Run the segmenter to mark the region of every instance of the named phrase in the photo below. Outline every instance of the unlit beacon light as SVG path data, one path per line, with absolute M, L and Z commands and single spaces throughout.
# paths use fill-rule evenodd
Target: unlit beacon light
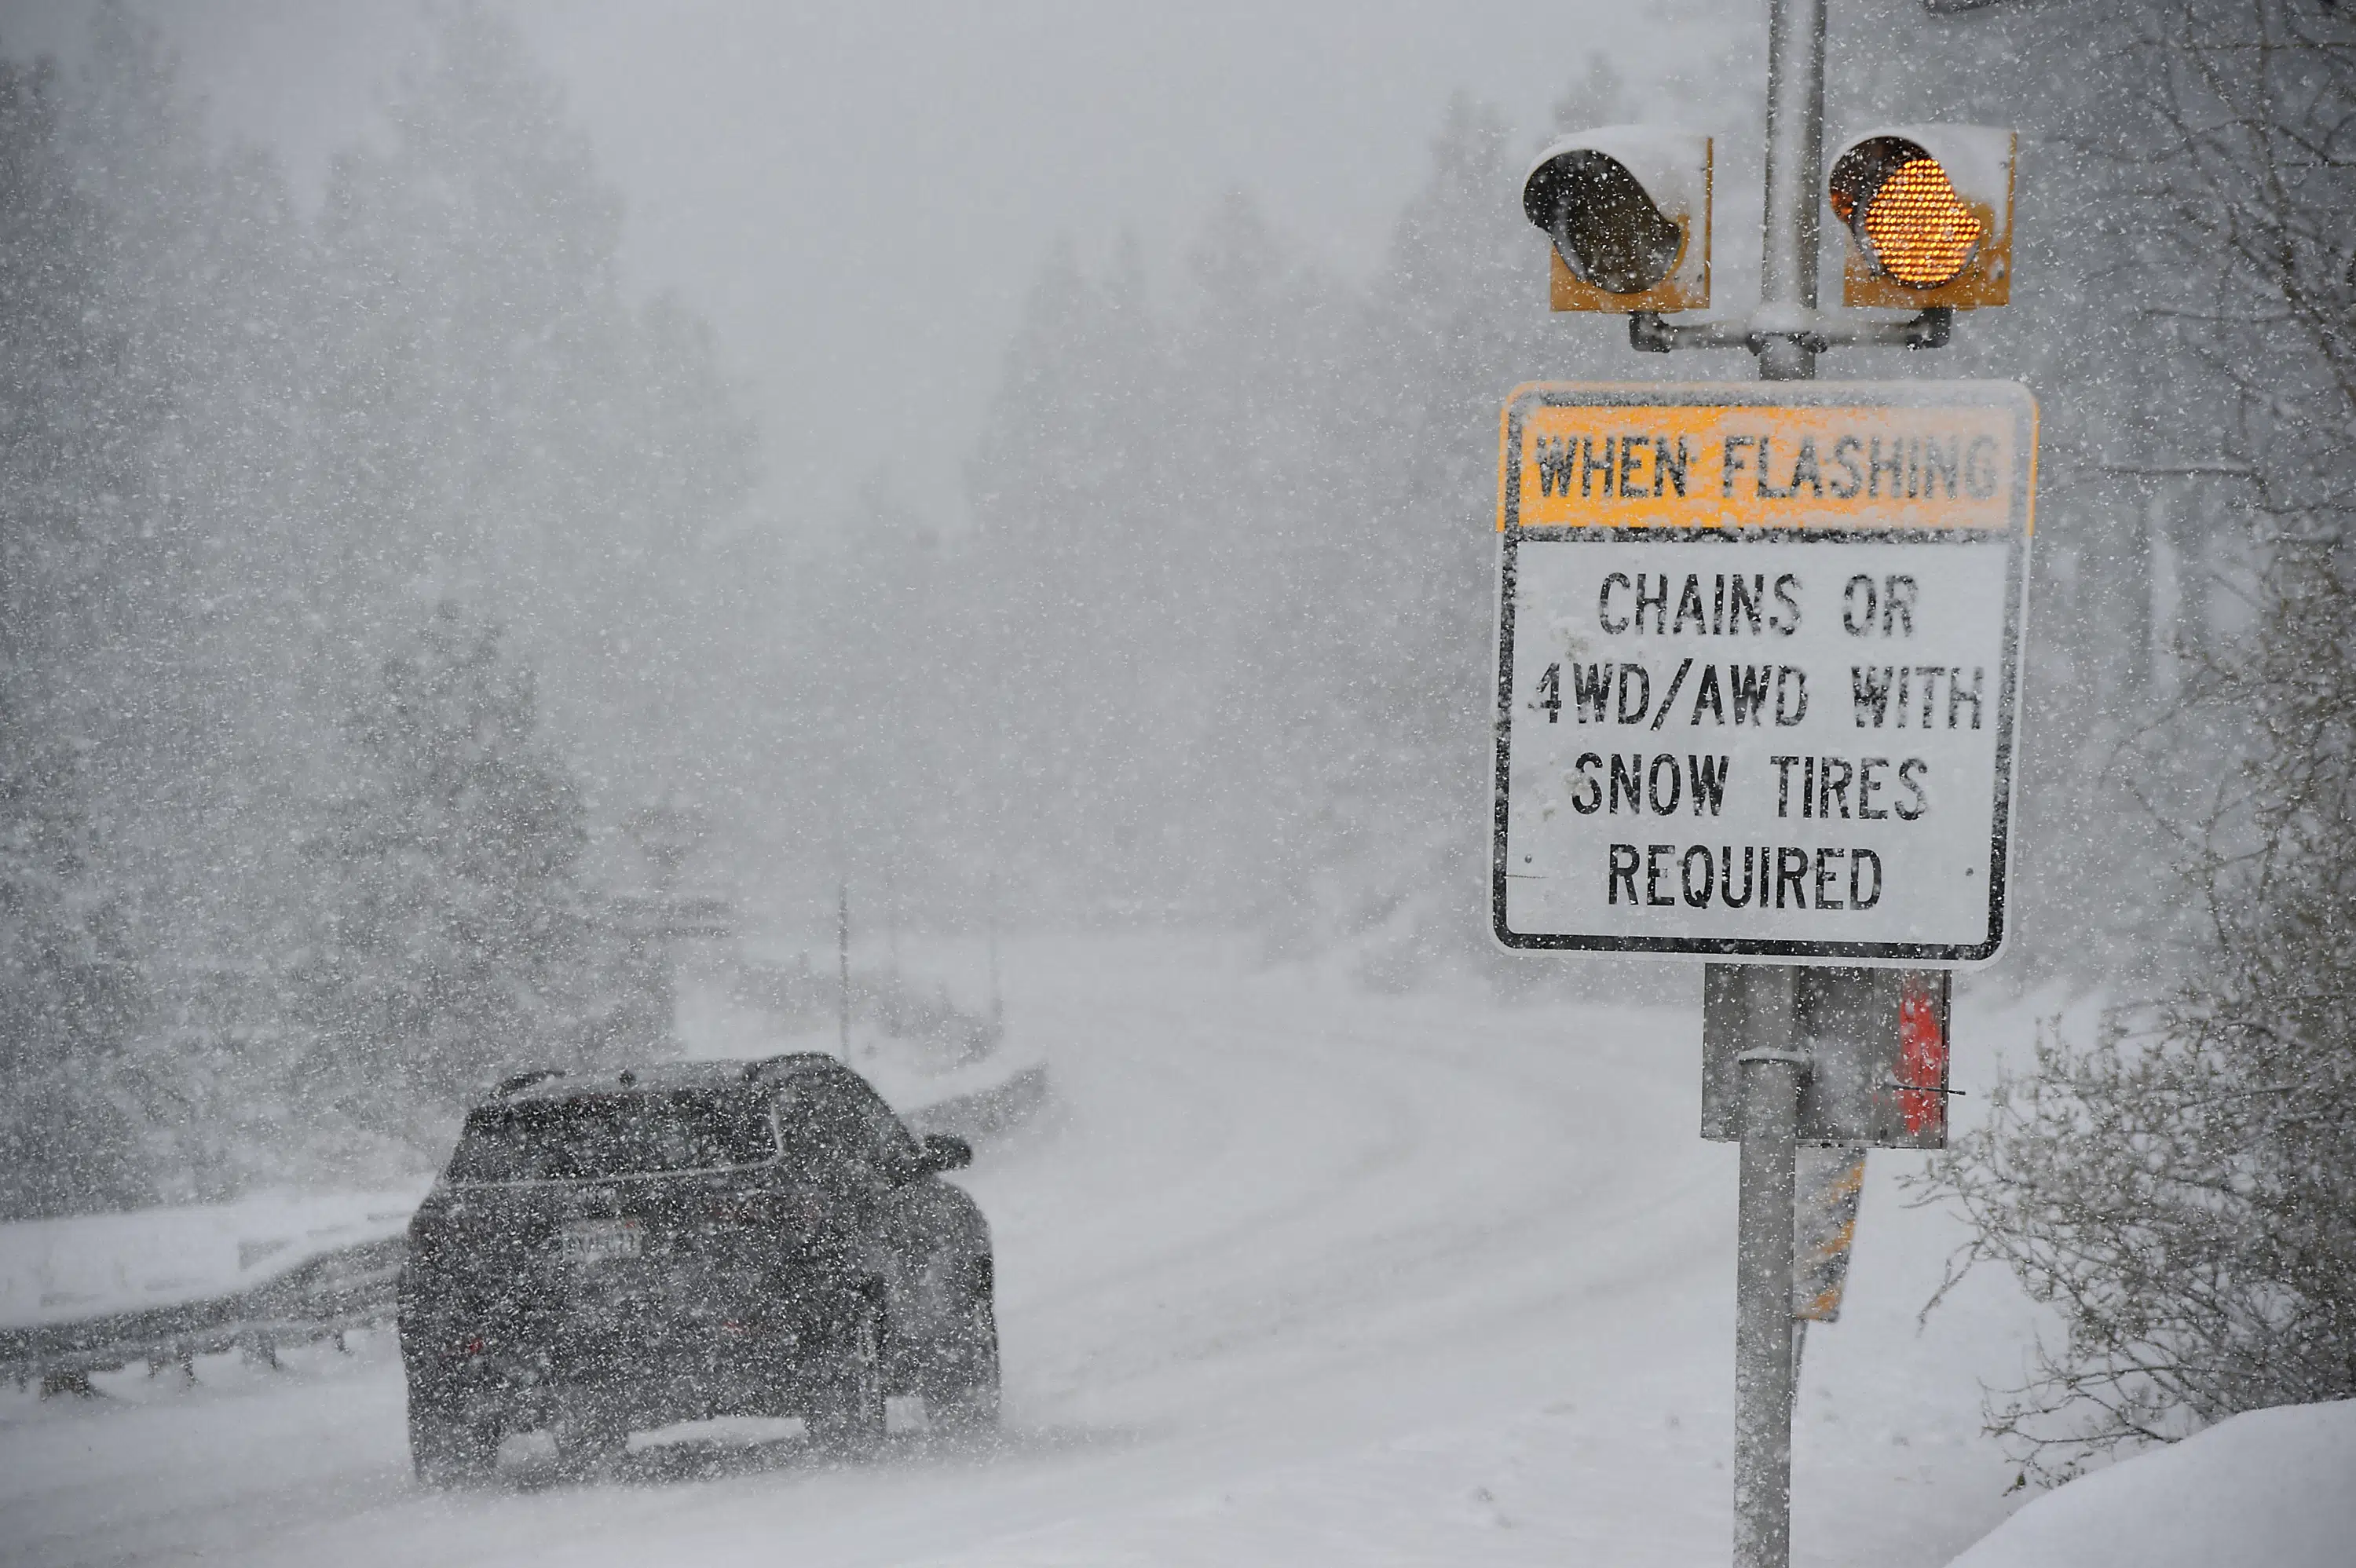
M 1550 303 L 1555 311 L 1664 312 L 1707 307 L 1708 301 L 1711 138 L 1652 127 L 1597 128 L 1563 137 L 1544 149 L 1525 177 L 1522 204 L 1528 219 L 1552 240 Z

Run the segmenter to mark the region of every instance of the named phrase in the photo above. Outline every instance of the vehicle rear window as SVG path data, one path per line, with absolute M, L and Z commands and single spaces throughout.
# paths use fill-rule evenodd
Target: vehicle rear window
M 776 1152 L 774 1132 L 758 1102 L 749 1096 L 680 1091 L 593 1096 L 479 1108 L 470 1114 L 449 1168 L 449 1179 L 461 1182 L 505 1182 L 591 1179 L 747 1165 L 772 1159 Z

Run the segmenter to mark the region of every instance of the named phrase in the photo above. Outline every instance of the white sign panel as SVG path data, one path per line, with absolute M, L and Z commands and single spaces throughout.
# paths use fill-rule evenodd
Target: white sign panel
M 1506 409 L 1503 470 L 1493 921 L 1506 946 L 1856 962 L 1966 963 L 1991 958 L 2002 941 L 2025 571 L 2033 485 L 2034 403 L 2011 382 L 1525 388 Z

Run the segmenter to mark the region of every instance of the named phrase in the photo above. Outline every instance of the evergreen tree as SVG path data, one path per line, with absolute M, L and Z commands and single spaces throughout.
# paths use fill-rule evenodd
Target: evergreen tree
M 1135 777 L 1138 743 L 1161 719 L 1137 683 L 1141 602 L 1134 590 L 1141 552 L 1153 550 L 1163 507 L 1152 422 L 1173 400 L 1160 378 L 1141 301 L 1087 277 L 1069 242 L 1058 244 L 1032 291 L 965 481 L 976 520 L 969 609 L 976 665 L 992 673 L 977 693 L 997 720 L 981 751 L 997 838 L 1031 881 L 1057 903 L 1087 905 L 1141 892 L 1134 842 L 1123 847 L 1123 814 L 1140 807 L 1143 795 L 1119 787 Z
M 91 865 L 92 800 L 85 708 L 76 686 L 77 667 L 88 654 L 86 615 L 105 587 L 103 538 L 95 538 L 79 490 L 104 460 L 105 433 L 92 415 L 102 398 L 109 347 L 91 324 L 102 263 L 100 218 L 76 185 L 61 138 L 50 73 L 0 60 L 0 1218 L 134 1201 L 147 1189 L 136 1104 L 127 1083 L 127 1055 L 145 1009 L 121 903 Z
M 583 753 L 594 782 L 641 798 L 660 793 L 690 758 L 679 717 L 715 718 L 710 671 L 725 666 L 699 603 L 713 583 L 701 552 L 750 492 L 753 432 L 718 374 L 709 332 L 672 301 L 633 306 L 620 281 L 621 197 L 600 176 L 585 136 L 565 119 L 561 93 L 510 26 L 476 4 L 449 8 L 429 55 L 387 103 L 388 144 L 353 148 L 335 163 L 317 233 L 322 439 L 311 506 L 334 522 L 339 554 L 315 580 L 332 598 L 318 607 L 371 647 L 442 594 L 496 603 L 520 645 L 552 673 L 550 711 L 571 733 L 595 740 Z
M 323 931 L 302 978 L 305 1014 L 316 1036 L 304 1075 L 349 1118 L 377 1127 L 430 1126 L 498 1075 L 525 1065 L 572 1067 L 658 1050 L 668 1029 L 668 994 L 660 976 L 604 912 L 581 876 L 584 813 L 577 784 L 540 736 L 532 672 L 502 652 L 499 633 L 445 603 L 406 652 L 390 657 L 348 723 L 359 782 L 309 848 L 328 884 Z
M 350 770 L 385 759 L 335 742 L 348 698 L 410 635 L 421 603 L 459 590 L 517 626 L 522 654 L 562 675 L 549 704 L 604 796 L 624 804 L 690 781 L 723 792 L 752 756 L 742 706 L 710 672 L 737 667 L 724 647 L 766 647 L 776 605 L 741 585 L 775 581 L 772 563 L 707 549 L 751 484 L 751 432 L 717 370 L 709 330 L 674 302 L 625 299 L 614 259 L 620 206 L 511 30 L 471 5 L 446 11 L 436 56 L 393 97 L 391 143 L 342 159 L 319 222 L 306 225 L 266 158 L 214 147 L 159 34 L 118 0 L 101 0 L 84 67 L 64 89 L 43 69 L 9 66 L 0 80 L 0 1014 L 14 1092 L 0 1124 L 45 1128 L 121 1168 L 42 1187 L 41 1203 L 118 1200 L 145 1168 L 183 1197 L 317 1168 L 349 1127 L 290 1087 L 324 1084 L 386 1126 L 396 1083 L 452 1080 L 447 1062 L 402 1066 L 398 1029 L 323 1077 L 314 1026 L 366 1012 L 310 947 L 314 913 L 353 891 L 296 846 L 360 795 Z M 582 944 L 618 965 L 619 995 L 550 971 L 527 1014 L 611 1034 L 653 987 L 568 870 L 583 925 L 551 927 L 548 954 Z M 50 1157 L 9 1132 L 0 1186 L 29 1192 Z M 566 782 L 573 832 L 581 830 L 584 790 Z
M 146 1105 L 129 1050 L 146 1015 L 146 995 L 118 901 L 91 874 L 88 820 L 78 810 L 83 789 L 74 754 L 56 750 L 37 752 L 0 724 L 0 1219 L 134 1205 L 153 1191 L 144 1135 Z

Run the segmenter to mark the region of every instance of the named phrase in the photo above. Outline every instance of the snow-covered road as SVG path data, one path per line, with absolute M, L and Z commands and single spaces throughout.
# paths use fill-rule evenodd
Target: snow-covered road
M 1009 1014 L 1055 1064 L 1055 1115 L 969 1174 L 997 1231 L 1008 1405 L 1003 1441 L 983 1452 L 902 1447 L 869 1468 L 823 1469 L 784 1445 L 750 1457 L 644 1456 L 623 1481 L 435 1496 L 408 1478 L 398 1364 L 386 1342 L 294 1358 L 284 1372 L 208 1363 L 195 1390 L 132 1381 L 120 1401 L 11 1403 L 0 1411 L 0 1559 L 10 1563 L 1700 1563 L 1723 1559 L 1727 1536 L 1733 1154 L 1697 1140 L 1697 1009 L 1500 1005 L 1468 996 L 1374 997 L 1301 968 L 1259 969 L 1210 943 L 1037 943 L 1009 955 Z M 1940 1563 L 2003 1516 L 2006 1467 L 1976 1434 L 1975 1374 L 2007 1372 L 2028 1319 L 1995 1282 L 1969 1290 L 1918 1339 L 1912 1323 L 1952 1236 L 1939 1217 L 1899 1210 L 1878 1156 L 1847 1319 L 1810 1340 L 1799 1445 L 1796 1552 L 1804 1563 Z M 1987 1059 L 1960 1021 L 1958 1082 Z

